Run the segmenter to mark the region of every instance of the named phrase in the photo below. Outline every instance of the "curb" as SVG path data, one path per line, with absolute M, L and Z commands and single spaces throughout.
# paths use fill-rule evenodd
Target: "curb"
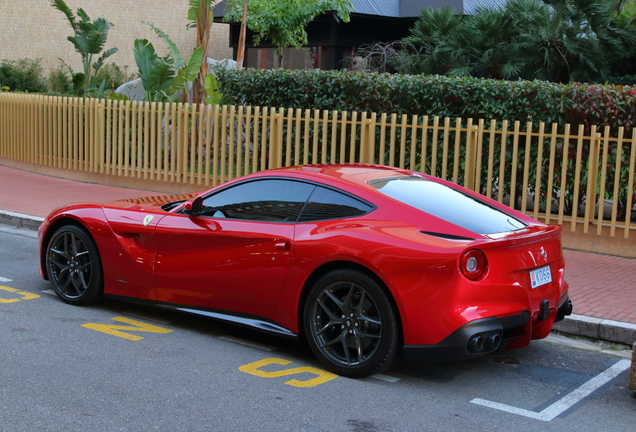
M 632 361 L 630 373 L 630 382 L 629 386 L 630 390 L 635 391 L 636 391 L 636 344 L 635 342 L 633 346 L 632 357 Z
M 8 211 L 0 210 L 0 224 L 2 224 L 18 228 L 22 228 L 37 231 L 40 225 L 44 220 L 44 218 L 17 213 L 12 212 Z
M 633 345 L 636 340 L 636 324 L 626 323 L 581 315 L 573 314 L 561 321 L 554 324 L 553 331 L 557 331 L 585 337 L 629 345 Z

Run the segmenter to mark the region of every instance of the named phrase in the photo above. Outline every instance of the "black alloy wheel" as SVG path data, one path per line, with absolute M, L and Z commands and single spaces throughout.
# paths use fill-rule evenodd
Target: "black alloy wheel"
M 307 340 L 313 352 L 328 369 L 340 375 L 352 377 L 361 377 L 381 372 L 391 367 L 395 360 L 399 347 L 399 324 L 392 300 L 385 291 L 374 279 L 363 273 L 351 270 L 338 270 L 322 276 L 314 285 L 308 295 L 304 310 L 304 329 Z
M 95 243 L 88 233 L 79 227 L 72 225 L 68 225 L 60 228 L 54 233 L 49 242 L 46 252 L 46 267 L 49 280 L 55 292 L 64 302 L 75 305 L 84 305 L 92 303 L 99 299 L 103 291 L 103 276 L 101 260 Z

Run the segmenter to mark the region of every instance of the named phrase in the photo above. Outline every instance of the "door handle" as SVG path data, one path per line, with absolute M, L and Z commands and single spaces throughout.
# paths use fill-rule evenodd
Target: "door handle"
M 290 242 L 286 241 L 284 242 L 280 242 L 275 244 L 275 248 L 279 250 L 284 252 L 288 252 L 290 249 Z

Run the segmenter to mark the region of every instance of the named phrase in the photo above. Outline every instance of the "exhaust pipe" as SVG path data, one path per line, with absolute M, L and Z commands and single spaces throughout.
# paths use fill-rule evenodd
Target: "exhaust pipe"
M 472 336 L 468 341 L 467 347 L 469 352 L 474 353 L 486 353 L 491 352 L 499 348 L 501 341 L 501 334 L 497 331 L 494 331 L 477 334 Z
M 499 334 L 499 333 L 491 333 L 486 336 L 484 346 L 486 351 L 493 351 L 500 347 L 499 346 L 501 341 L 501 338 Z
M 573 310 L 573 306 L 571 300 L 569 300 L 563 304 L 557 311 L 556 317 L 554 322 L 557 322 L 562 320 L 567 316 L 572 314 Z
M 481 335 L 477 335 L 470 338 L 468 344 L 468 350 L 475 353 L 480 352 L 483 350 L 484 346 L 484 339 Z

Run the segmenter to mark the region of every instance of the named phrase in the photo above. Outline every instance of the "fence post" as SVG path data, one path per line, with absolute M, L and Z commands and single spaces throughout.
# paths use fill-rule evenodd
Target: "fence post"
M 269 121 L 270 131 L 270 135 L 269 150 L 267 153 L 268 159 L 267 164 L 265 168 L 270 169 L 275 168 L 275 154 L 277 150 L 277 145 L 278 139 L 277 135 L 278 129 L 277 109 L 271 107 Z
M 600 141 L 599 136 L 596 130 L 596 126 L 592 126 L 590 136 L 589 155 L 587 171 L 588 171 L 588 179 L 585 203 L 584 233 L 588 234 L 590 220 L 594 219 L 594 213 L 596 201 L 596 189 L 598 174 L 599 150 Z
M 363 112 L 361 122 L 362 126 L 361 131 L 361 138 L 360 161 L 362 163 L 375 163 L 375 131 L 376 115 L 374 112 L 369 119 L 366 112 Z
M 278 110 L 274 109 L 271 110 L 270 135 L 270 143 L 268 169 L 277 168 L 282 166 L 282 147 L 283 125 L 282 118 L 283 108 L 279 108 Z
M 371 118 L 368 122 L 367 143 L 367 163 L 376 163 L 375 154 L 376 135 L 377 115 L 376 113 L 372 113 Z
M 465 157 L 464 180 L 464 184 L 463 186 L 474 191 L 475 181 L 475 167 L 477 135 L 478 126 L 473 125 L 473 119 L 469 118 L 467 124 L 466 134 L 467 132 L 466 140 Z

